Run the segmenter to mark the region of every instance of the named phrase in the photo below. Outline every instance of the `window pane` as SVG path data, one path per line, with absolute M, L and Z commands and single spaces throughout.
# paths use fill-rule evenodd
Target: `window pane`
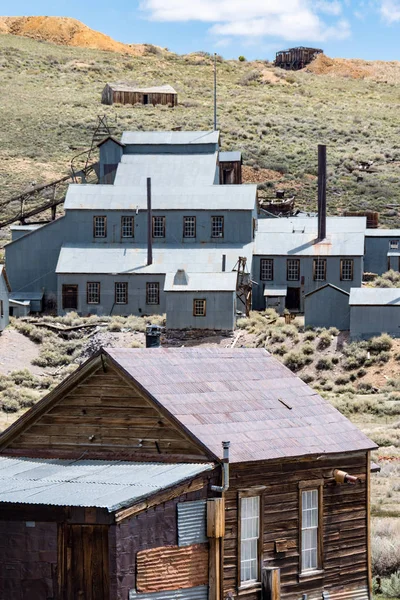
M 319 495 L 318 490 L 306 490 L 302 492 L 302 530 L 301 535 L 302 563 L 302 570 L 315 570 L 318 566 L 318 526 L 319 514 L 318 501 Z
M 273 259 L 261 259 L 260 266 L 260 279 L 266 281 L 272 281 L 273 279 Z
M 127 237 L 134 237 L 134 217 L 122 217 L 121 225 L 122 233 L 122 237 L 126 238 Z
M 196 237 L 196 217 L 192 216 L 190 217 L 184 217 L 184 225 L 183 236 L 186 238 L 192 238 Z
M 102 216 L 98 216 L 94 217 L 94 237 L 106 237 L 106 217 Z
M 224 217 L 222 216 L 214 216 L 212 217 L 211 230 L 211 237 L 215 237 L 220 238 L 224 237 Z
M 256 580 L 258 579 L 258 555 L 260 508 L 260 499 L 258 495 L 254 497 L 244 498 L 240 499 L 241 505 L 241 582 Z
M 151 305 L 158 305 L 159 303 L 159 284 L 160 283 L 157 282 L 153 283 L 147 283 L 146 286 L 146 304 Z
M 156 238 L 161 238 L 165 237 L 165 217 L 161 216 L 154 216 L 153 219 L 153 237 Z

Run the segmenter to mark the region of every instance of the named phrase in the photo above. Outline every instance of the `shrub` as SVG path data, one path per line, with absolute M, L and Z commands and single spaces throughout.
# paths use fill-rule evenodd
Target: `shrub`
M 285 337 L 284 333 L 282 333 L 281 329 L 273 329 L 270 334 L 271 342 L 274 343 L 279 343 L 284 342 L 286 338 Z
M 10 376 L 9 376 L 12 381 L 17 385 L 21 385 L 25 387 L 36 387 L 40 384 L 38 378 L 33 375 L 28 369 L 24 369 L 20 370 L 11 372 Z
M 143 343 L 139 342 L 141 341 L 135 340 L 131 343 L 130 347 L 133 348 L 141 348 L 143 347 Z
M 309 374 L 305 374 L 301 376 L 301 379 L 307 384 L 308 384 L 312 383 L 315 379 L 315 377 Z
M 245 62 L 246 60 L 246 58 L 242 55 L 241 54 L 238 58 L 239 61 L 241 62 Z
M 331 336 L 333 336 L 337 337 L 339 335 L 340 331 L 335 327 L 330 327 L 328 331 Z
M 38 392 L 34 390 L 28 389 L 24 389 L 19 390 L 19 403 L 21 407 L 30 407 L 34 405 L 41 398 L 41 394 Z
M 285 325 L 281 327 L 281 331 L 288 337 L 293 338 L 298 338 L 298 332 L 297 328 L 293 325 Z
M 391 356 L 390 352 L 386 351 L 382 351 L 384 352 L 381 352 L 377 355 L 376 360 L 377 364 L 382 365 L 386 363 L 390 360 Z
M 246 86 L 253 82 L 255 82 L 259 80 L 260 76 L 260 72 L 258 70 L 254 70 L 252 71 L 244 74 L 241 79 L 240 78 L 239 85 L 241 85 Z
M 350 381 L 348 376 L 342 375 L 335 379 L 335 384 L 340 386 L 342 385 L 346 385 Z
M 389 579 L 384 579 L 382 582 L 382 590 L 385 596 L 389 598 L 396 598 L 396 599 L 400 598 L 400 570 L 391 575 Z
M 309 356 L 314 354 L 315 350 L 313 346 L 309 343 L 305 343 L 301 348 L 301 350 L 305 355 Z
M 284 356 L 288 351 L 287 347 L 283 344 L 282 345 L 275 347 L 272 352 L 275 354 L 282 356 Z
M 396 519 L 386 519 L 374 519 L 372 529 L 372 568 L 375 575 L 383 576 L 387 576 L 400 571 L 400 522 Z
M 383 352 L 388 351 L 392 348 L 393 342 L 392 338 L 388 334 L 383 334 L 377 337 L 373 337 L 368 343 L 368 349 L 373 353 L 378 354 Z
M 318 349 L 324 349 L 328 348 L 331 344 L 332 338 L 329 332 L 325 330 L 319 335 L 318 345 Z
M 20 408 L 19 402 L 16 400 L 12 398 L 2 398 L 1 405 L 2 403 L 2 410 L 6 413 L 13 413 L 17 412 Z
M 304 335 L 304 340 L 309 341 L 311 341 L 315 340 L 317 334 L 313 331 L 311 330 L 307 330 Z
M 304 367 L 306 363 L 306 358 L 304 354 L 300 352 L 289 352 L 284 358 L 284 363 L 289 369 L 293 371 L 297 371 Z
M 321 357 L 315 365 L 317 370 L 328 370 L 332 369 L 332 361 L 330 357 Z

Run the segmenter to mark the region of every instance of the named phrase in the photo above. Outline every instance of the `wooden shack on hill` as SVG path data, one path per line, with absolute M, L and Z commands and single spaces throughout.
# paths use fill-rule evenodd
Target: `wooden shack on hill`
M 332 406 L 263 349 L 163 348 L 155 349 L 113 349 L 101 350 L 0 436 L 0 598 L 76 600 L 225 600 L 229 598 L 288 600 L 302 598 L 340 600 L 370 600 L 371 590 L 369 530 L 370 450 L 377 447 Z
M 323 53 L 323 49 L 319 49 L 304 47 L 295 47 L 283 51 L 279 51 L 276 55 L 275 66 L 288 70 L 300 70 L 310 63 L 318 54 Z
M 111 105 L 115 103 L 136 105 L 134 104 L 153 105 L 163 105 L 173 107 L 178 106 L 178 95 L 174 88 L 169 85 L 154 87 L 141 88 L 125 83 L 107 83 L 102 94 L 102 104 Z

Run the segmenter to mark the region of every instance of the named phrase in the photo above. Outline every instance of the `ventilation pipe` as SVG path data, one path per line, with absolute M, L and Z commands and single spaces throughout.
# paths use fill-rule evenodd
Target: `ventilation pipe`
M 229 455 L 230 441 L 222 441 L 223 451 L 223 458 L 222 462 L 223 466 L 223 486 L 218 486 L 212 485 L 211 488 L 214 491 L 222 493 L 227 491 L 229 488 Z
M 318 145 L 318 241 L 324 240 L 326 237 L 326 145 Z
M 222 272 L 225 272 L 226 270 L 226 256 L 224 253 L 222 256 Z
M 152 246 L 152 219 L 151 196 L 151 178 L 147 178 L 147 205 L 148 221 L 147 226 L 148 224 L 147 231 L 147 264 L 148 266 L 153 263 Z
M 341 470 L 335 469 L 333 473 L 336 483 L 343 484 L 347 484 L 354 485 L 358 482 L 358 478 L 354 476 L 348 474 L 348 473 Z

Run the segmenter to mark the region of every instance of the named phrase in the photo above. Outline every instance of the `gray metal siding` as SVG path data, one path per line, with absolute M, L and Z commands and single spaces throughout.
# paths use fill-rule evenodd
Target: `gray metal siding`
M 208 586 L 198 586 L 200 587 L 182 589 L 173 591 L 169 591 L 148 593 L 138 593 L 134 590 L 130 590 L 129 595 L 129 600 L 208 600 Z
M 399 235 L 396 236 L 390 235 L 386 237 L 376 236 L 370 237 L 367 235 L 365 239 L 365 249 L 364 268 L 365 272 L 375 273 L 380 275 L 388 270 L 388 260 L 389 244 L 391 240 L 396 240 L 400 241 Z
M 123 153 L 124 148 L 111 140 L 109 140 L 100 146 L 100 166 L 99 177 L 100 183 L 103 183 L 105 172 L 104 165 L 117 165 L 121 160 Z
M 236 306 L 236 292 L 165 292 L 166 301 L 167 329 L 199 329 L 230 330 L 234 329 Z M 193 299 L 206 299 L 206 317 L 197 317 L 193 316 Z
M 198 500 L 200 501 L 188 502 L 182 502 L 177 504 L 178 522 L 178 546 L 188 546 L 194 544 L 204 543 L 208 541 L 206 534 L 206 522 L 207 500 Z
M 400 337 L 400 305 L 395 306 L 350 306 L 350 335 L 351 339 L 368 339 L 374 336 L 378 336 L 383 333 L 387 333 L 394 337 Z
M 3 303 L 3 317 L 0 313 L 0 332 L 4 330 L 8 326 L 9 322 L 9 293 L 4 278 L 0 273 L 0 299 Z
M 305 326 L 329 328 L 330 327 L 336 327 L 340 330 L 349 330 L 350 326 L 350 317 L 349 296 L 331 287 L 324 287 L 323 289 L 304 298 Z
M 272 285 L 277 287 L 284 286 L 302 288 L 300 311 L 304 312 L 304 295 L 322 286 L 326 283 L 330 283 L 348 292 L 353 287 L 360 287 L 362 282 L 363 262 L 362 256 L 346 257 L 354 259 L 354 279 L 351 281 L 340 281 L 340 263 L 341 257 L 332 256 L 322 257 L 327 259 L 327 264 L 326 281 L 314 281 L 313 276 L 313 257 L 296 256 L 296 253 L 289 256 L 253 256 L 253 278 L 258 285 L 253 286 L 253 308 L 257 310 L 263 310 L 265 306 L 265 302 L 263 294 L 265 288 Z M 260 260 L 263 258 L 270 258 L 274 260 L 274 280 L 269 282 L 260 280 Z M 286 279 L 287 273 L 287 258 L 298 258 L 300 261 L 300 281 L 289 281 Z M 304 277 L 304 285 L 301 284 L 301 277 Z

